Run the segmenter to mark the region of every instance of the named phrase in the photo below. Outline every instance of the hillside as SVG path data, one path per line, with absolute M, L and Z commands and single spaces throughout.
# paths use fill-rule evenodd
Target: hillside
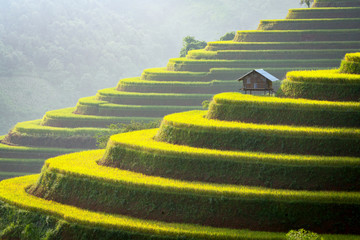
M 162 0 L 148 1 L 138 0 L 128 1 L 122 0 L 90 1 L 41 1 L 29 0 L 21 3 L 8 0 L 2 0 L 0 11 L 0 79 L 2 86 L 0 93 L 0 134 L 5 134 L 18 122 L 40 118 L 47 111 L 76 105 L 78 98 L 93 95 L 99 88 L 113 87 L 120 78 L 139 75 L 144 68 L 166 65 L 168 58 L 177 56 L 180 50 L 182 38 L 188 35 L 207 41 L 218 39 L 227 31 L 233 31 L 237 29 L 254 29 L 261 16 L 271 18 L 284 16 L 288 8 L 298 6 L 296 2 L 281 0 L 276 6 L 269 1 L 254 0 L 250 4 L 233 0 L 224 1 L 218 0 L 211 1 L 201 0 L 195 1 Z M 272 10 L 260 15 L 262 8 L 258 8 L 259 1 L 263 7 Z M 237 14 L 245 6 L 250 9 L 247 13 Z M 212 19 L 207 16 L 210 11 Z
M 214 96 L 208 111 L 191 111 L 171 114 L 164 117 L 160 128 L 119 134 L 111 137 L 105 150 L 96 150 L 70 154 L 48 159 L 40 174 L 0 181 L 0 201 L 2 218 L 0 218 L 0 237 L 7 239 L 217 239 L 284 239 L 288 230 L 304 228 L 321 234 L 324 240 L 354 240 L 360 238 L 359 220 L 360 216 L 360 148 L 360 102 L 333 99 L 335 94 L 350 97 L 355 86 L 359 97 L 360 81 L 360 52 L 346 55 L 339 69 L 289 72 L 281 86 L 281 98 L 269 96 L 255 96 L 232 92 L 218 94 Z M 322 94 L 318 85 L 331 88 L 336 86 L 339 90 Z M 305 85 L 309 91 L 305 95 L 300 91 Z
M 19 123 L 3 138 L 0 147 L 0 156 L 3 168 L 2 173 L 3 178 L 30 173 L 38 166 L 37 172 L 41 169 L 40 159 L 85 149 L 95 148 L 95 134 L 113 131 L 105 127 L 112 123 L 138 121 L 150 121 L 160 119 L 167 114 L 189 110 L 200 110 L 202 101 L 211 99 L 214 94 L 226 91 L 232 91 L 241 87 L 234 79 L 255 68 L 263 68 L 281 79 L 290 70 L 331 68 L 339 66 L 341 58 L 348 52 L 356 51 L 360 45 L 360 36 L 359 19 L 355 18 L 360 11 L 359 7 L 339 7 L 333 8 L 323 7 L 304 9 L 290 9 L 286 19 L 261 21 L 257 30 L 238 31 L 233 41 L 209 42 L 205 49 L 190 51 L 186 57 L 170 59 L 166 67 L 160 68 L 145 69 L 140 77 L 121 79 L 116 87 L 99 90 L 96 96 L 81 98 L 76 107 L 56 110 L 47 112 L 43 119 Z M 347 6 L 350 1 L 343 1 Z

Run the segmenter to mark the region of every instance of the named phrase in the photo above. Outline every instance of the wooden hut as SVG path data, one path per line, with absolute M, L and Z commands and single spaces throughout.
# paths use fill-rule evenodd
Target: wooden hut
M 272 86 L 272 82 L 276 81 L 280 80 L 279 79 L 262 69 L 256 69 L 252 71 L 239 78 L 238 81 L 243 81 L 243 87 L 241 90 L 245 91 L 245 94 L 247 94 L 247 91 L 250 91 L 250 95 L 253 91 L 262 91 L 265 93 L 264 94 L 268 92 L 270 94 L 274 92 Z

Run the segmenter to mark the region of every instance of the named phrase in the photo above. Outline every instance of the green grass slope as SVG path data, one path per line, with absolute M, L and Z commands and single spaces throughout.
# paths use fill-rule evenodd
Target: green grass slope
M 360 216 L 360 153 L 359 102 L 352 101 L 318 100 L 244 95 L 240 93 L 223 93 L 215 96 L 208 111 L 194 111 L 172 114 L 165 116 L 159 129 L 144 130 L 119 134 L 111 137 L 105 150 L 96 150 L 69 154 L 48 159 L 45 163 L 40 174 L 0 181 L 0 203 L 1 207 L 0 238 L 7 239 L 39 238 L 52 239 L 248 239 L 284 239 L 288 230 L 304 228 L 319 233 L 324 240 L 339 239 L 350 240 L 360 238 L 358 223 Z M 302 82 L 318 81 L 325 85 L 339 84 L 348 85 L 358 82 L 358 74 L 341 74 L 336 70 L 326 70 L 328 77 L 312 79 L 313 74 L 301 76 Z M 349 55 L 346 59 L 357 59 L 356 55 Z M 7 158 L 1 161 L 12 163 Z M 298 113 L 290 113 L 296 109 Z
M 308 9 L 291 9 L 286 20 L 263 20 L 260 25 L 265 30 L 247 31 L 239 31 L 233 41 L 210 42 L 204 50 L 190 52 L 186 58 L 170 59 L 166 67 L 149 69 L 145 69 L 140 77 L 121 79 L 116 88 L 99 90 L 96 96 L 80 99 L 76 107 L 51 111 L 47 112 L 41 121 L 20 123 L 13 128 L 1 144 L 19 148 L 27 146 L 30 158 L 45 158 L 49 156 L 46 152 L 37 151 L 37 156 L 29 150 L 40 148 L 59 148 L 59 155 L 65 147 L 71 150 L 78 149 L 88 149 L 96 147 L 94 136 L 99 133 L 107 132 L 107 126 L 116 123 L 129 123 L 133 121 L 140 121 L 147 122 L 161 119 L 163 115 L 187 110 L 200 109 L 202 101 L 211 99 L 212 95 L 222 92 L 233 91 L 241 88 L 241 84 L 234 80 L 255 68 L 263 68 L 282 80 L 287 71 L 308 69 L 319 70 L 339 66 L 340 60 L 345 53 L 357 50 L 360 46 L 360 39 L 357 14 L 359 6 L 348 6 L 332 7 L 326 6 L 326 8 L 319 7 Z M 318 90 L 320 96 L 337 88 L 343 89 L 338 93 L 345 94 L 342 100 L 356 99 L 357 85 L 351 86 L 319 85 Z M 306 89 L 311 89 L 312 85 L 286 80 L 288 92 Z M 1 147 L 0 152 L 0 158 L 17 158 L 20 162 L 24 155 L 18 151 L 5 151 Z M 353 1 L 339 1 L 343 5 L 349 5 Z M 273 88 L 278 89 L 281 82 L 275 82 Z M 316 119 L 322 116 L 314 114 L 313 118 Z M 333 109 L 323 115 L 331 114 Z M 19 172 L 28 172 L 24 170 L 19 168 Z M 349 120 L 349 127 L 354 127 Z M 334 99 L 342 98 L 334 95 Z M 324 93 L 320 94 L 322 88 Z
M 360 3 L 358 1 L 354 0 L 343 0 L 339 1 L 335 0 L 315 0 L 313 6 L 314 7 L 360 7 Z

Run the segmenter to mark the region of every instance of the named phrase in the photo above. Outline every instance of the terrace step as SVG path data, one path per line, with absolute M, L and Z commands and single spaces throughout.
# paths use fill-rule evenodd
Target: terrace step
M 60 155 L 74 152 L 81 151 L 81 149 L 56 148 L 36 147 L 14 146 L 8 145 L 1 143 L 0 144 L 0 158 L 10 158 L 31 159 L 38 159 L 36 158 L 44 159 Z
M 168 81 L 170 82 L 162 81 L 149 81 L 137 79 L 124 79 L 119 81 L 117 88 L 117 90 L 122 91 L 130 92 L 159 93 L 170 93 L 192 94 L 196 93 L 203 94 L 213 94 L 225 91 L 229 91 L 242 86 L 238 82 L 234 81 L 224 81 L 214 80 L 210 82 L 182 82 Z
M 160 118 L 133 117 L 116 117 L 102 116 L 82 115 L 74 113 L 75 108 L 67 108 L 65 109 L 61 109 L 47 112 L 42 120 L 42 124 L 46 126 L 71 128 L 87 127 L 96 128 L 107 128 L 110 124 L 125 123 L 130 123 L 133 121 L 137 121 L 148 122 L 160 120 Z
M 246 95 L 238 93 L 222 93 L 215 95 L 209 109 L 207 116 L 210 119 L 214 119 L 228 121 L 236 121 L 265 124 L 288 125 L 308 126 L 349 127 L 360 127 L 360 102 L 335 102 L 300 99 L 295 99 L 261 96 Z
M 346 53 L 357 52 L 359 49 L 349 49 L 323 50 L 325 49 L 317 50 L 312 49 L 308 50 L 220 50 L 216 51 L 202 50 L 193 50 L 188 52 L 187 59 L 215 59 L 234 60 L 239 59 L 246 60 L 244 59 L 253 60 L 257 59 L 260 60 L 269 60 L 273 59 L 276 60 L 287 59 L 291 60 L 296 59 L 312 59 L 316 58 L 323 59 L 341 59 Z
M 117 91 L 116 88 L 110 88 L 108 89 L 99 90 L 96 96 L 96 100 L 105 101 L 110 103 L 130 105 L 130 104 L 137 105 L 146 105 L 183 106 L 200 106 L 203 101 L 211 99 L 212 94 L 186 94 L 164 93 L 143 93 L 131 92 Z
M 100 238 L 111 239 L 133 238 L 144 239 L 160 239 L 165 237 L 167 239 L 178 239 L 180 236 L 185 239 L 238 239 L 279 240 L 285 238 L 285 233 L 277 232 L 265 232 L 245 230 L 225 229 L 215 228 L 196 225 L 170 223 L 132 218 L 122 215 L 111 215 L 98 212 L 89 211 L 67 205 L 45 200 L 40 198 L 36 198 L 26 193 L 24 189 L 36 182 L 38 175 L 31 176 L 7 180 L 0 183 L 0 191 L 1 205 L 4 209 L 8 209 L 7 213 L 17 216 L 17 220 L 22 218 L 21 212 L 27 212 L 27 217 L 32 216 L 40 217 L 44 221 L 39 221 L 39 224 L 46 223 L 46 228 L 53 232 L 54 237 L 60 236 L 60 232 L 52 230 L 58 226 L 56 219 L 60 218 L 62 221 L 61 229 L 68 229 L 67 236 L 71 239 L 78 239 L 81 235 L 90 236 L 94 239 Z M 351 235 L 333 235 L 325 234 L 321 237 L 330 237 L 335 240 L 354 240 L 359 236 Z M 17 211 L 11 206 L 16 205 L 21 210 Z M 97 226 L 97 231 L 93 231 L 93 226 Z
M 40 172 L 45 160 L 43 159 L 31 159 L 11 158 L 0 158 L 0 164 L 1 168 L 0 175 L 0 180 L 2 180 L 8 178 L 15 177 L 24 175 L 28 175 L 32 173 L 40 173 Z
M 234 39 L 235 42 L 298 42 L 331 41 L 346 41 L 350 39 L 353 41 L 360 41 L 360 29 L 333 29 L 331 30 L 256 30 L 242 31 L 238 31 Z
M 293 59 L 279 60 L 258 60 L 254 59 L 250 60 L 209 60 L 201 60 L 181 58 L 174 58 L 169 60 L 167 67 L 168 70 L 175 71 L 188 71 L 201 72 L 208 71 L 213 68 L 278 68 L 310 68 L 317 67 L 315 68 L 328 67 L 330 66 L 335 67 L 339 66 L 340 62 L 339 59 L 312 59 L 312 61 L 302 59 L 302 60 Z
M 306 19 L 327 18 L 358 18 L 360 15 L 360 7 L 343 7 L 341 8 L 310 8 L 290 9 L 287 16 L 286 15 L 286 19 Z
M 294 98 L 302 98 L 335 101 L 358 101 L 360 98 L 360 76 L 356 74 L 352 74 L 340 73 L 339 70 L 320 70 L 316 71 L 295 71 L 287 73 L 286 79 L 282 83 L 281 90 L 279 93 L 280 96 Z
M 308 218 L 316 220 L 320 226 L 330 219 L 347 228 L 348 233 L 355 233 L 359 231 L 356 223 L 346 219 L 360 215 L 360 192 L 336 192 L 306 191 L 285 190 L 220 184 L 214 184 L 199 182 L 191 182 L 148 176 L 118 169 L 100 166 L 96 162 L 105 151 L 90 151 L 62 156 L 48 160 L 39 181 L 29 189 L 30 193 L 64 204 L 72 204 L 83 209 L 98 210 L 95 203 L 101 202 L 101 211 L 112 214 L 125 214 L 135 217 L 142 217 L 153 220 L 188 223 L 194 223 L 208 226 L 234 228 L 246 228 L 250 227 L 255 230 L 276 229 L 282 231 L 295 226 L 282 211 L 288 212 L 291 217 L 296 217 L 297 220 L 306 218 L 308 225 L 313 224 Z M 268 209 L 277 209 L 274 213 L 267 216 L 262 215 L 262 211 L 273 212 Z M 255 221 L 260 219 L 264 222 L 253 225 Z M 329 207 L 334 208 L 330 215 L 328 212 Z M 305 209 L 313 209 L 304 214 Z M 209 219 L 218 219 L 218 221 L 209 221 Z M 348 216 L 347 211 L 351 212 L 348 218 L 343 216 Z M 271 219 L 271 224 L 265 223 Z M 61 177 L 61 184 L 57 183 Z M 332 231 L 341 231 L 339 228 Z M 259 203 L 259 198 L 263 199 Z M 133 199 L 137 199 L 136 203 Z
M 167 81 L 177 81 L 192 82 L 196 81 L 200 82 L 204 81 L 208 81 L 210 80 L 208 74 L 210 73 L 206 72 L 188 72 L 182 71 L 184 72 L 174 71 L 169 71 L 165 68 L 154 68 L 150 69 L 145 69 L 142 74 L 140 79 L 143 80 Z
M 307 41 L 299 42 L 246 42 L 224 41 L 219 41 L 217 42 L 209 42 L 205 50 L 211 51 L 228 50 L 301 50 L 299 49 L 307 50 L 314 49 L 312 50 L 323 49 L 360 49 L 360 41 L 323 41 L 311 42 Z
M 360 174 L 360 158 L 328 157 L 307 156 L 299 155 L 269 154 L 256 152 L 221 151 L 217 150 L 180 146 L 153 140 L 158 130 L 153 129 L 115 135 L 111 137 L 107 150 L 99 164 L 103 165 L 141 173 L 148 175 L 191 181 L 196 181 L 227 184 L 270 187 L 276 189 L 328 190 L 349 191 L 360 190 L 360 183 L 356 180 Z M 342 177 L 346 174 L 347 178 Z
M 167 114 L 184 111 L 190 110 L 201 109 L 201 106 L 178 106 L 156 105 L 124 105 L 109 103 L 110 102 L 96 100 L 96 97 L 89 97 L 85 98 L 79 99 L 76 109 L 75 113 L 83 115 L 109 116 L 126 117 L 161 117 Z
M 360 18 L 343 18 L 345 19 L 338 18 L 334 19 L 328 18 L 330 19 L 292 19 L 270 20 L 261 20 L 257 30 L 301 30 L 322 29 L 360 29 Z
M 360 2 L 356 0 L 338 0 L 340 1 L 334 0 L 315 0 L 313 7 L 317 8 L 320 7 L 320 8 L 323 7 L 360 7 Z
M 297 154 L 335 156 L 360 156 L 360 150 L 358 147 L 360 143 L 360 130 L 352 128 L 337 128 L 303 127 L 275 125 L 258 124 L 222 121 L 210 119 L 205 119 L 206 111 L 190 111 L 192 112 L 178 113 L 165 116 L 155 140 L 181 145 L 186 145 L 196 147 L 221 149 L 226 150 L 254 151 L 259 152 Z

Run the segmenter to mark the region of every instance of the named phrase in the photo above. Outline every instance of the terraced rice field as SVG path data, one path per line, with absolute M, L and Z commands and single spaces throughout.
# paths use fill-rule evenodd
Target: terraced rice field
M 236 79 L 256 68 L 262 68 L 283 80 L 289 70 L 301 71 L 307 69 L 318 70 L 338 67 L 345 53 L 353 52 L 360 48 L 360 37 L 358 23 L 360 7 L 357 1 L 343 1 L 338 2 L 330 1 L 315 1 L 315 7 L 307 9 L 290 9 L 287 18 L 283 20 L 263 20 L 258 28 L 267 30 L 239 31 L 233 41 L 210 42 L 205 49 L 189 52 L 186 58 L 170 59 L 167 66 L 145 69 L 140 77 L 121 79 L 115 88 L 99 90 L 96 96 L 80 99 L 76 107 L 56 110 L 47 112 L 42 119 L 17 124 L 4 139 L 0 151 L 0 158 L 9 158 L 19 162 L 19 171 L 16 175 L 16 168 L 12 167 L 7 170 L 0 169 L 4 177 L 20 175 L 34 171 L 29 165 L 29 170 L 24 169 L 22 164 L 23 158 L 45 159 L 50 156 L 86 149 L 95 148 L 95 135 L 99 133 L 107 133 L 109 124 L 128 123 L 134 121 L 149 122 L 159 120 L 166 114 L 190 110 L 199 110 L 203 101 L 210 100 L 214 94 L 237 90 L 241 88 Z M 332 99 L 344 101 L 355 100 L 358 89 L 356 85 L 342 84 L 330 86 L 320 82 L 315 83 L 293 81 L 289 75 L 282 87 L 288 97 L 303 96 L 317 100 L 326 99 L 331 91 L 337 90 Z M 344 60 L 342 69 L 357 68 L 354 64 Z M 355 127 L 351 122 L 342 118 L 341 122 L 349 122 L 348 127 Z M 280 86 L 280 81 L 273 84 L 276 91 Z M 314 114 L 313 120 L 322 116 Z M 333 120 L 323 124 L 335 124 Z M 313 91 L 318 91 L 316 98 Z
M 284 97 L 289 92 L 281 86 L 283 96 L 253 96 L 232 92 L 215 95 L 208 111 L 192 111 L 170 114 L 164 117 L 160 128 L 118 134 L 111 137 L 105 150 L 95 150 L 69 154 L 47 159 L 40 174 L 0 181 L 0 201 L 2 217 L 0 221 L 0 234 L 6 238 L 21 238 L 25 235 L 67 239 L 284 239 L 288 230 L 304 228 L 319 233 L 324 240 L 342 239 L 351 240 L 360 238 L 359 220 L 360 216 L 360 147 L 360 103 L 356 101 L 313 100 L 303 96 L 299 99 Z M 303 82 L 320 82 L 325 85 L 344 85 L 359 84 L 357 77 L 360 72 L 344 73 L 334 70 L 288 72 L 288 77 Z M 345 60 L 359 61 L 358 54 L 347 54 Z M 0 158 L 1 162 L 7 162 L 10 170 L 12 161 Z M 84 99 L 95 105 L 98 100 Z M 17 127 L 26 131 L 26 124 Z M 30 158 L 25 164 L 38 161 Z

